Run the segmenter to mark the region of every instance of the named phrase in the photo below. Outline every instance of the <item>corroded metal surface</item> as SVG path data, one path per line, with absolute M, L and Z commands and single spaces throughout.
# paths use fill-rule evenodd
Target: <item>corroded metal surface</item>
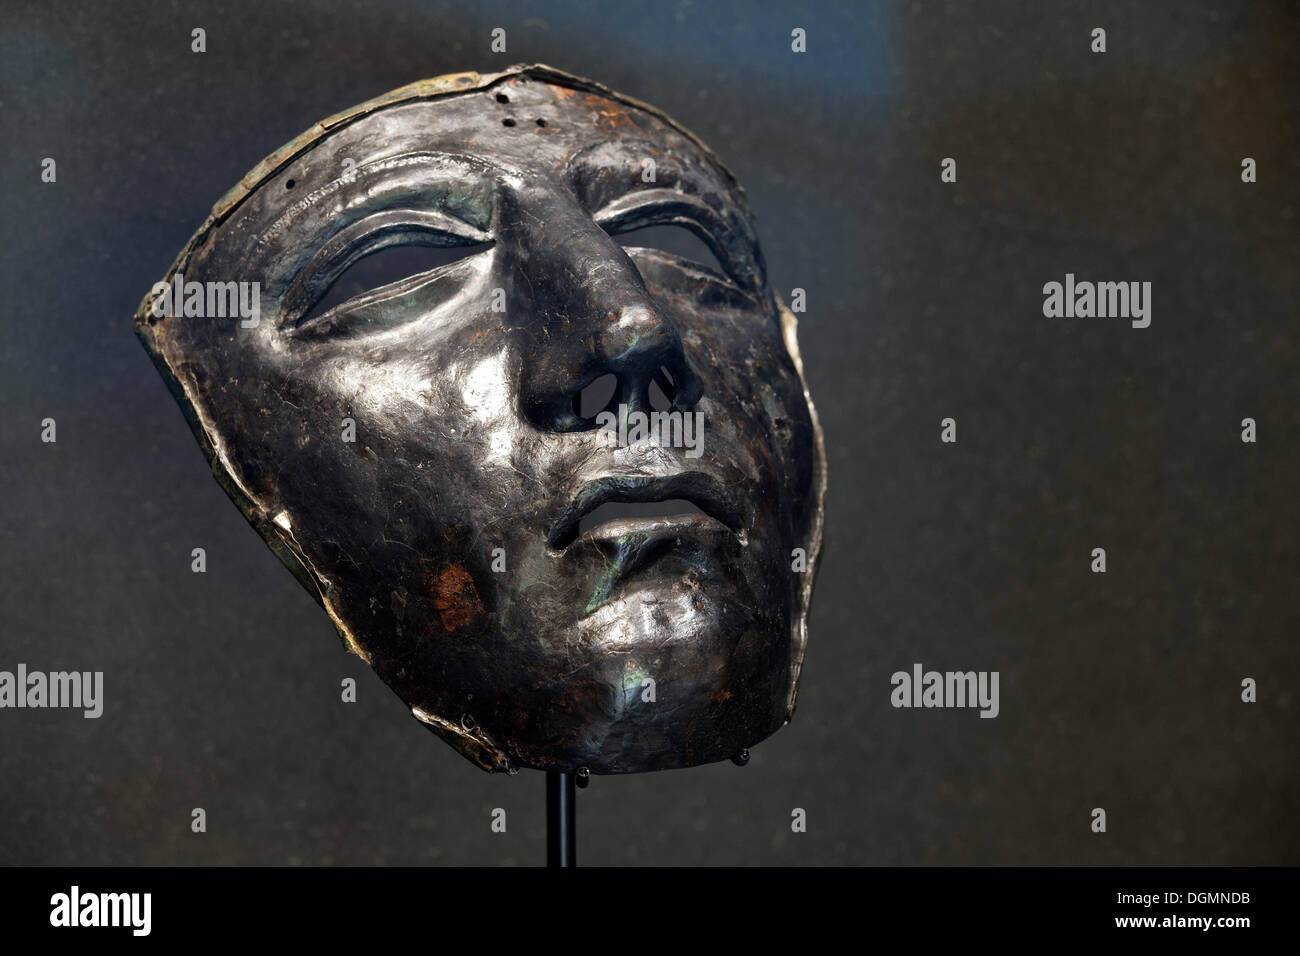
M 826 457 L 798 357 L 794 318 L 768 284 L 748 204 L 733 177 L 699 141 L 658 111 L 585 80 L 535 65 L 490 75 L 458 74 L 410 85 L 324 121 L 259 164 L 217 204 L 163 282 L 259 284 L 259 317 L 185 313 L 157 287 L 141 304 L 136 326 L 226 489 L 271 548 L 326 609 L 348 648 L 366 659 L 420 720 L 483 768 L 630 772 L 688 766 L 733 757 L 779 728 L 793 712 L 822 523 Z M 608 445 L 580 397 L 598 380 L 614 381 L 613 405 L 637 411 L 699 412 L 704 438 L 696 454 L 670 444 Z M 335 281 L 362 257 L 404 246 L 464 247 L 470 254 L 317 310 Z M 684 226 L 709 245 L 721 272 L 656 249 L 621 247 L 614 235 L 658 224 Z M 686 503 L 684 513 L 636 509 L 669 501 Z

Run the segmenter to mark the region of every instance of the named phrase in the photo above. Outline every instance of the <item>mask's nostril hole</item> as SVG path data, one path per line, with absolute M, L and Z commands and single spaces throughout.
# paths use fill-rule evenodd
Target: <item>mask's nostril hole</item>
M 516 121 L 512 118 L 506 118 L 502 121 L 504 126 L 509 127 L 513 127 L 516 125 Z
M 670 370 L 665 366 L 661 366 L 651 382 L 648 392 L 652 410 L 663 411 L 671 407 L 675 402 L 677 391 L 675 380 Z M 662 407 L 658 403 L 662 401 Z
M 547 124 L 545 118 L 538 118 L 535 120 L 537 127 L 545 127 Z
M 509 103 L 509 98 L 507 94 L 501 93 L 497 93 L 495 98 L 498 103 Z
M 652 410 L 661 412 L 666 411 L 671 407 L 671 401 L 665 391 L 660 385 L 657 379 L 651 381 L 647 389 L 649 402 Z
M 291 179 L 286 181 L 285 186 L 286 189 L 293 189 L 295 185 L 295 180 Z
M 583 389 L 575 398 L 575 411 L 582 420 L 592 419 L 601 412 L 609 408 L 615 396 L 618 385 L 618 376 L 612 372 L 598 378 Z

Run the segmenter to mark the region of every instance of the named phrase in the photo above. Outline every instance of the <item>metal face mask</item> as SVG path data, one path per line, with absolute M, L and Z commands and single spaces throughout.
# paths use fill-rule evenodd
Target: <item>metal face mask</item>
M 363 657 L 423 722 L 481 767 L 621 773 L 684 767 L 732 757 L 780 728 L 793 712 L 822 523 L 825 464 L 820 432 L 802 377 L 793 317 L 769 287 L 746 198 L 730 174 L 698 140 L 656 110 L 579 78 L 538 66 L 420 81 L 318 124 L 256 167 L 223 200 L 140 307 L 135 328 L 184 409 L 219 481 L 277 555 L 326 609 L 348 648 Z M 654 226 L 684 227 L 708 245 L 722 271 L 662 250 L 619 244 L 619 234 Z M 366 280 L 358 269 L 391 253 L 441 255 L 384 280 Z

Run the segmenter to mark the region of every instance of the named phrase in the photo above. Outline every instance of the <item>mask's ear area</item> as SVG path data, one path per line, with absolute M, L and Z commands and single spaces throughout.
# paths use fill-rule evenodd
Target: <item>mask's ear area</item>
M 186 321 L 184 316 L 166 317 L 156 315 L 153 306 L 159 294 L 155 287 L 142 302 L 134 318 L 134 329 L 183 414 L 209 463 L 214 478 L 267 545 L 307 591 L 334 619 L 346 648 L 362 657 L 367 657 L 353 637 L 344 630 L 330 608 L 320 580 L 313 572 L 294 539 L 287 516 L 267 515 L 234 476 L 221 451 L 221 441 L 199 410 L 204 401 L 203 388 L 193 366 L 176 353 L 176 341 L 167 337 L 173 323 Z M 177 269 L 183 272 L 184 265 L 178 263 Z
M 815 457 L 810 520 L 806 535 L 807 566 L 798 595 L 792 626 L 790 677 L 790 687 L 787 705 L 787 719 L 792 717 L 796 708 L 798 682 L 808 638 L 807 620 L 823 541 L 824 525 L 824 502 L 827 479 L 827 465 L 823 431 L 805 379 L 797 338 L 797 319 L 784 303 L 777 291 L 773 290 L 779 314 L 784 343 L 799 376 L 813 429 Z

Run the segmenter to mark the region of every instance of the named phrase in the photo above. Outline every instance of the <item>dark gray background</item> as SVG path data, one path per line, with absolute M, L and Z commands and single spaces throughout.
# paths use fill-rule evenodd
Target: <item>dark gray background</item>
M 422 728 L 360 660 L 344 654 L 329 622 L 226 499 L 130 326 L 134 309 L 217 199 L 262 157 L 326 115 L 423 76 L 537 60 L 592 78 L 657 105 L 698 133 L 733 167 L 754 201 L 775 286 L 808 290 L 801 347 L 829 447 L 828 532 L 797 719 L 755 750 L 751 764 L 597 780 L 578 798 L 583 863 L 1178 864 L 1300 863 L 1297 733 L 1300 405 L 1296 372 L 1300 46 L 1294 5 L 1243 2 L 895 4 L 589 3 L 118 3 L 6 3 L 0 26 L 3 173 L 0 668 L 104 670 L 106 711 L 98 722 L 67 711 L 0 710 L 0 861 L 30 864 L 235 863 L 533 864 L 544 859 L 541 775 L 484 775 Z M 1001 716 L 891 708 L 889 675 L 917 660 L 932 668 L 1001 671 Z M 1152 281 L 1153 325 L 1140 331 L 1119 320 L 1043 318 L 1041 286 L 1069 271 L 1083 279 Z M 958 419 L 959 444 L 939 443 L 942 417 Z M 1109 573 L 1089 573 L 1090 549 L 1107 548 Z M 360 702 L 339 702 L 342 677 L 358 678 Z M 1243 416 L 1258 419 L 1259 444 L 1238 440 Z M 1243 676 L 1259 680 L 1259 704 L 1239 701 Z M 959 160 L 958 184 L 939 183 L 944 156 Z M 1241 157 L 1259 161 L 1259 183 L 1240 182 Z M 1108 29 L 1108 53 L 1089 52 L 1092 27 Z M 207 809 L 208 833 L 190 833 L 190 808 Z M 1107 808 L 1109 833 L 1089 832 L 1094 806 Z M 44 156 L 57 158 L 58 184 L 39 182 Z M 208 53 L 190 53 L 192 27 L 207 29 Z M 508 833 L 490 832 L 491 808 L 508 810 Z M 45 416 L 58 420 L 57 445 L 38 440 Z M 509 52 L 488 51 L 495 26 L 507 28 Z M 194 546 L 207 548 L 208 573 L 190 573 Z M 790 53 L 794 26 L 808 30 L 808 53 Z M 793 807 L 807 810 L 808 833 L 790 833 Z

